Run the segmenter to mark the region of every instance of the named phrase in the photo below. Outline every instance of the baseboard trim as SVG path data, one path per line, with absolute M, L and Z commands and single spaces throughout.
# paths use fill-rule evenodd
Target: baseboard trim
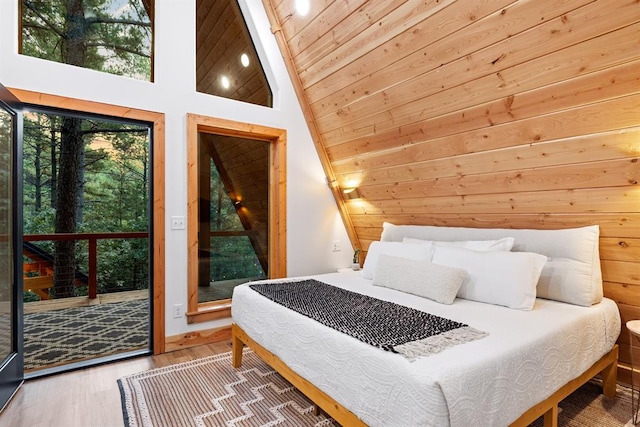
M 165 352 L 170 352 L 185 349 L 192 347 L 214 343 L 231 339 L 231 325 L 224 327 L 192 331 L 182 334 L 166 337 L 165 342 Z

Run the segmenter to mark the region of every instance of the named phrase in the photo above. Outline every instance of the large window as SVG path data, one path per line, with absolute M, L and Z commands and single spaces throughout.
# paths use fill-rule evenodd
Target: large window
M 75 113 L 30 109 L 25 112 L 23 149 L 24 199 L 23 204 L 24 234 L 37 235 L 60 233 L 80 233 L 88 237 L 76 239 L 31 241 L 25 238 L 25 254 L 38 260 L 40 264 L 50 258 L 53 275 L 50 285 L 38 278 L 39 285 L 26 293 L 27 301 L 91 294 L 89 276 L 90 243 L 93 239 L 92 233 L 131 233 L 130 237 L 120 237 L 116 239 L 96 238 L 97 266 L 95 292 L 99 294 L 133 290 L 147 289 L 149 272 L 148 221 L 150 166 L 150 128 L 148 124 L 110 120 L 105 117 L 82 116 Z M 43 274 L 41 267 L 38 271 L 30 272 L 25 284 L 33 277 Z
M 276 129 L 189 114 L 188 119 L 188 159 L 189 165 L 188 210 L 189 270 L 188 274 L 189 300 L 187 316 L 190 323 L 229 316 L 233 288 L 239 284 L 258 279 L 284 277 L 286 273 L 285 247 L 286 243 L 285 166 L 285 130 Z
M 151 123 L 113 117 L 27 105 L 24 111 L 23 166 L 23 219 L 24 329 L 25 370 L 36 374 L 44 368 L 62 370 L 70 364 L 90 364 L 92 359 L 124 357 L 150 353 L 151 309 L 151 256 L 153 244 L 150 228 L 152 132 Z
M 272 93 L 241 11 L 236 0 L 196 0 L 196 91 L 264 106 L 272 107 Z
M 153 26 L 154 0 L 21 0 L 21 9 L 20 53 L 30 56 L 147 81 L 153 81 Z
M 269 169 L 270 142 L 201 132 L 198 136 L 198 148 L 199 170 L 198 178 L 199 198 L 199 216 L 198 220 L 199 254 L 198 299 L 200 303 L 231 298 L 234 286 L 248 281 L 266 278 L 268 273 Z
M 154 354 L 164 353 L 165 349 L 164 311 L 165 251 L 164 245 L 165 237 L 165 230 L 163 226 L 165 219 L 165 143 L 164 132 L 165 126 L 163 114 L 145 110 L 139 110 L 132 108 L 50 95 L 37 92 L 33 92 L 16 89 L 12 89 L 13 94 L 21 101 L 32 106 L 38 105 L 41 112 L 45 112 L 43 107 L 55 109 L 67 109 L 82 112 L 81 116 L 89 118 L 93 115 L 108 116 L 112 118 L 121 118 L 123 123 L 129 124 L 140 123 L 148 123 L 153 133 L 149 142 L 152 147 L 150 151 L 149 164 L 146 170 L 151 173 L 148 181 L 152 188 L 148 194 L 154 197 L 149 197 L 149 220 L 153 230 L 149 235 L 149 239 L 153 238 L 152 270 L 153 290 L 149 289 L 153 294 L 152 304 L 153 318 L 153 350 Z M 119 296 L 122 292 L 110 295 Z M 95 264 L 90 264 L 99 267 L 97 260 Z
M 4 363 L 6 359 L 14 350 L 14 311 L 12 302 L 14 298 L 13 291 L 15 276 L 14 265 L 13 228 L 14 218 L 12 206 L 14 202 L 13 186 L 13 159 L 15 155 L 13 146 L 14 134 L 14 116 L 7 111 L 5 105 L 0 102 L 0 162 L 1 166 L 0 171 L 0 363 Z

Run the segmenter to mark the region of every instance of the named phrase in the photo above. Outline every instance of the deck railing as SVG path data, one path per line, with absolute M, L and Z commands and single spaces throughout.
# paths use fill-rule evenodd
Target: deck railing
M 76 241 L 84 240 L 88 241 L 88 272 L 87 276 L 88 298 L 94 300 L 97 296 L 97 267 L 98 253 L 97 244 L 98 240 L 107 239 L 131 239 L 148 238 L 148 232 L 114 232 L 112 233 L 66 233 L 44 234 L 31 234 L 23 236 L 23 242 L 75 240 Z M 36 266 L 25 264 L 23 274 L 25 274 L 24 281 L 24 289 L 33 291 L 43 299 L 49 299 L 48 289 L 54 287 L 52 266 L 50 270 L 43 268 L 43 261 L 36 261 Z M 27 277 L 26 273 L 36 270 L 39 272 L 40 276 L 34 277 Z

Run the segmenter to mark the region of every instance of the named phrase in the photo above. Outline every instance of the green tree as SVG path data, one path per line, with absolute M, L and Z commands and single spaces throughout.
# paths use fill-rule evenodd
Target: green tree
M 153 11 L 151 1 L 147 0 L 22 0 L 22 34 L 21 53 L 30 56 L 144 80 L 151 80 L 152 15 Z
M 133 77 L 145 74 L 150 77 L 150 61 L 142 62 L 135 59 L 142 57 L 150 58 L 151 20 L 150 2 L 105 0 L 22 0 L 22 53 L 71 65 L 116 73 L 128 73 Z M 82 217 L 85 145 L 81 119 L 64 115 L 60 131 L 61 138 L 58 175 L 56 185 L 55 233 L 75 233 Z M 75 241 L 55 241 L 54 262 L 54 286 L 58 297 L 72 296 L 75 273 Z
M 79 131 L 86 149 L 79 168 L 83 173 L 83 182 L 75 187 L 82 193 L 70 197 L 66 192 L 59 202 L 64 203 L 65 198 L 79 200 L 76 219 L 76 232 L 148 231 L 148 138 L 149 128 L 145 125 L 130 124 L 90 119 L 79 119 Z M 32 112 L 25 117 L 25 126 L 29 131 L 25 132 L 23 156 L 24 174 L 24 233 L 52 233 L 56 227 L 56 209 L 37 205 L 36 186 L 41 185 L 40 191 L 44 195 L 51 191 L 55 169 L 50 163 L 40 168 L 42 177 L 34 180 L 40 159 L 46 159 L 53 154 L 53 165 L 62 165 L 55 156 L 62 157 L 61 142 L 63 117 L 59 115 Z M 128 288 L 141 289 L 147 287 L 148 255 L 147 239 L 135 239 L 131 241 L 100 241 L 99 246 L 99 284 L 101 292 Z M 87 246 L 85 241 L 74 244 L 73 259 L 69 260 L 74 278 L 76 269 L 86 273 Z M 56 253 L 51 243 L 37 243 L 41 248 Z M 56 136 L 58 141 L 50 143 Z M 75 288 L 69 287 L 69 294 Z

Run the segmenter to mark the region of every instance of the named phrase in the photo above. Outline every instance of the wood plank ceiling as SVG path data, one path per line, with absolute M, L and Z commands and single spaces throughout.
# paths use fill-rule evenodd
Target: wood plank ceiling
M 640 152 L 640 2 L 636 0 L 312 0 L 310 14 L 301 17 L 294 9 L 294 0 L 263 0 L 330 182 L 335 181 L 334 191 L 354 245 L 366 249 L 371 241 L 379 239 L 382 222 L 483 227 L 555 228 L 597 224 L 601 225 L 601 253 L 606 295 L 617 301 L 624 320 L 640 318 L 640 201 L 638 156 Z M 338 187 L 349 187 L 357 183 L 361 199 L 344 200 Z M 623 346 L 621 360 L 628 361 L 628 345 Z M 625 329 L 619 341 L 629 344 Z
M 196 91 L 265 106 L 272 106 L 272 94 L 251 38 L 236 0 L 196 0 Z M 221 80 L 224 75 L 228 79 L 228 87 L 222 87 Z M 246 55 L 247 63 L 243 64 L 240 59 L 242 54 Z

